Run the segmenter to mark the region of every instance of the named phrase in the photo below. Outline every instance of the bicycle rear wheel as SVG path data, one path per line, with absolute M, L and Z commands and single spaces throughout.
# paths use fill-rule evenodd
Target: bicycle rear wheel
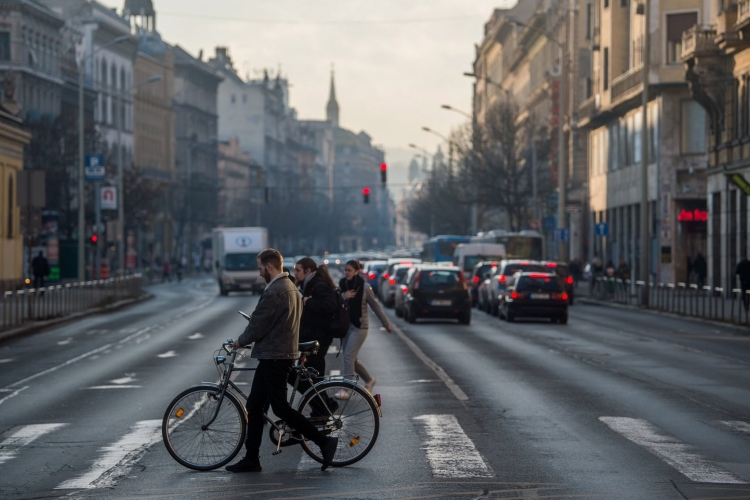
M 178 463 L 193 470 L 206 471 L 218 468 L 228 463 L 238 454 L 244 443 L 246 434 L 246 419 L 243 407 L 232 393 L 226 391 L 215 420 L 205 429 L 204 425 L 213 417 L 219 403 L 219 389 L 206 386 L 197 386 L 185 390 L 170 403 L 163 417 L 162 432 L 164 443 L 169 453 Z
M 373 397 L 353 381 L 330 381 L 318 383 L 315 387 L 318 393 L 311 389 L 305 393 L 297 409 L 315 424 L 321 432 L 326 435 L 339 438 L 337 450 L 331 465 L 335 467 L 343 467 L 359 461 L 368 454 L 376 442 L 379 431 L 379 412 Z M 320 463 L 324 462 L 319 448 L 312 441 L 306 440 L 300 444 L 309 456 Z M 349 399 L 335 400 L 335 395 L 342 390 L 349 391 Z M 331 401 L 336 402 L 332 406 Z

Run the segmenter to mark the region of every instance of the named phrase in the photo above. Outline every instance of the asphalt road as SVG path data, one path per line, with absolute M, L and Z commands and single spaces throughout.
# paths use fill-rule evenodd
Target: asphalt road
M 211 356 L 225 338 L 238 336 L 246 322 L 235 311 L 251 312 L 258 298 L 248 294 L 218 297 L 216 284 L 207 278 L 150 287 L 155 299 L 103 316 L 94 316 L 31 336 L 0 344 L 0 499 L 64 498 L 153 499 L 254 498 L 555 498 L 649 499 L 750 498 L 750 337 L 730 328 L 624 310 L 579 304 L 572 307 L 568 326 L 533 320 L 510 324 L 476 311 L 470 327 L 440 320 L 409 325 L 389 314 L 398 329 L 389 335 L 374 318 L 360 358 L 377 378 L 383 405 L 380 436 L 374 450 L 357 465 L 323 471 L 296 446 L 272 457 L 272 444 L 264 442 L 261 474 L 195 473 L 173 462 L 161 442 L 160 421 L 168 402 L 185 387 L 218 378 Z M 329 369 L 341 369 L 342 359 L 329 354 Z M 253 375 L 244 372 L 237 380 L 248 384 Z

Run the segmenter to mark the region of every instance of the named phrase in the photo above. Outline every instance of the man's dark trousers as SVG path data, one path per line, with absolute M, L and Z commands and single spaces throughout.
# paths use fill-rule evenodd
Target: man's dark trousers
M 44 276 L 42 275 L 34 275 L 34 279 L 33 284 L 34 284 L 34 288 L 43 288 L 44 286 Z
M 304 436 L 319 445 L 323 442 L 325 436 L 301 414 L 290 406 L 287 397 L 287 378 L 293 364 L 293 360 L 263 360 L 259 361 L 254 377 L 251 390 L 246 405 L 248 416 L 248 432 L 246 440 L 247 457 L 253 459 L 258 456 L 262 440 L 264 419 L 263 412 L 269 402 L 275 415 L 281 419 Z
M 745 307 L 747 310 L 750 305 L 750 295 L 747 293 L 750 288 L 750 281 L 741 281 L 740 285 L 741 291 L 742 300 Z

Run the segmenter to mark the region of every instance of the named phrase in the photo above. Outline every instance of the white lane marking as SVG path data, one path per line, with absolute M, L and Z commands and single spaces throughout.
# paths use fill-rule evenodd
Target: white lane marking
M 302 451 L 295 475 L 295 479 L 307 479 L 315 477 L 320 479 L 321 475 L 320 468 L 321 464 L 312 459 L 306 452 Z
M 0 444 L 0 464 L 7 462 L 15 458 L 20 450 L 45 434 L 49 433 L 66 425 L 65 423 L 55 423 L 53 424 L 38 424 L 26 425 L 21 427 L 13 433 L 7 436 Z
M 25 378 L 6 386 L 7 389 L 17 386 L 58 370 L 110 348 L 114 344 L 107 344 L 98 348 L 66 361 L 60 364 Z M 145 333 L 157 328 L 162 325 L 157 324 L 142 329 L 123 339 L 116 343 L 121 345 L 139 337 Z M 188 309 L 178 314 L 166 322 L 167 323 L 177 318 L 183 317 L 187 314 L 201 309 L 207 306 L 216 299 L 212 298 L 197 306 Z
M 339 352 L 339 350 L 337 346 L 335 345 L 330 345 L 328 350 L 327 353 L 328 354 L 335 354 Z
M 57 342 L 58 345 L 65 345 L 69 344 L 73 341 L 73 337 L 68 337 L 66 340 L 60 341 Z
M 109 487 L 113 485 L 116 478 L 127 473 L 128 469 L 139 460 L 145 451 L 151 446 L 161 440 L 161 420 L 147 420 L 137 422 L 132 431 L 110 446 L 105 447 L 100 450 L 103 454 L 92 466 L 89 470 L 79 477 L 68 480 L 60 484 L 56 489 L 87 489 Z
M 173 350 L 171 350 L 164 353 L 157 355 L 157 357 L 162 358 L 168 358 L 177 356 L 177 353 Z
M 405 335 L 397 325 L 391 324 L 392 328 L 394 332 L 412 351 L 423 363 L 433 370 L 436 374 L 444 383 L 459 401 L 468 401 L 468 397 L 465 393 L 448 375 L 439 365 L 432 360 L 410 339 Z
M 750 423 L 742 421 L 720 421 L 720 423 L 730 428 L 734 431 L 750 435 Z
M 0 364 L 12 362 L 13 360 L 13 358 L 8 358 L 4 359 L 0 359 Z
M 625 417 L 599 417 L 599 420 L 629 440 L 645 448 L 666 462 L 692 481 L 706 483 L 741 484 L 747 484 L 747 481 L 722 467 L 712 462 L 694 450 L 690 446 L 663 432 L 657 427 L 645 420 Z
M 86 389 L 102 390 L 111 389 L 122 389 L 141 388 L 141 386 L 139 385 L 102 385 L 98 386 L 94 386 L 88 387 Z
M 339 370 L 330 370 L 329 373 L 329 375 L 334 376 L 339 376 L 341 375 L 341 371 Z
M 127 384 L 136 380 L 134 377 L 135 373 L 131 374 L 126 374 L 126 376 L 121 378 L 111 380 L 110 382 L 114 384 Z
M 10 392 L 11 394 L 0 399 L 0 404 L 1 404 L 7 400 L 12 398 L 19 394 L 21 392 L 29 388 L 29 386 L 25 386 L 15 390 L 11 389 L 0 389 L 0 393 Z
M 434 379 L 418 379 L 416 380 L 412 380 L 406 382 L 408 383 L 426 383 L 437 382 L 440 380 Z
M 205 337 L 199 332 L 196 332 L 196 333 L 187 337 L 190 340 L 195 340 L 200 339 Z
M 94 330 L 90 330 L 86 333 L 89 335 L 102 334 L 108 333 L 109 330 L 107 329 L 92 329 Z
M 464 432 L 455 415 L 423 415 L 415 417 L 414 420 L 422 424 L 427 438 L 422 443 L 434 477 L 456 478 L 493 477 L 493 472 L 484 461 L 473 443 Z

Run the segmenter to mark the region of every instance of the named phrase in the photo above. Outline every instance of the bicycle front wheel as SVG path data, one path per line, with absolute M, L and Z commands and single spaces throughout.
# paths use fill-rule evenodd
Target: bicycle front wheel
M 339 438 L 337 450 L 331 465 L 335 467 L 343 467 L 357 462 L 366 456 L 375 444 L 379 431 L 379 414 L 377 405 L 371 395 L 353 381 L 329 381 L 316 384 L 317 394 L 312 388 L 305 393 L 298 409 L 302 414 L 313 422 L 323 434 Z M 320 463 L 324 462 L 319 448 L 312 441 L 304 440 L 301 444 L 306 453 Z M 348 399 L 335 399 L 340 391 L 348 391 Z
M 200 386 L 187 389 L 175 398 L 169 405 L 163 417 L 162 432 L 164 443 L 169 453 L 178 463 L 193 470 L 206 471 L 218 468 L 228 463 L 238 454 L 244 443 L 246 434 L 246 418 L 242 405 L 232 393 L 226 392 L 219 406 L 220 389 L 207 386 Z M 216 418 L 206 427 L 207 423 L 213 418 L 216 413 Z

